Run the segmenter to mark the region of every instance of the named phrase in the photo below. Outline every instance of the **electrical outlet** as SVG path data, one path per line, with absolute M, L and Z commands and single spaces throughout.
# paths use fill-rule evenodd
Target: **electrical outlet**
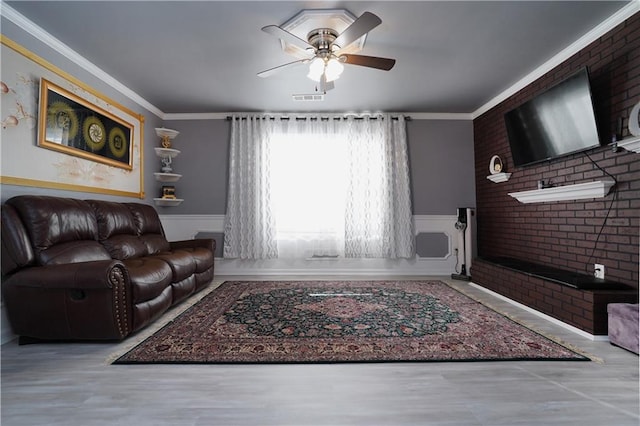
M 605 279 L 605 266 L 601 264 L 594 264 L 594 274 L 595 278 Z

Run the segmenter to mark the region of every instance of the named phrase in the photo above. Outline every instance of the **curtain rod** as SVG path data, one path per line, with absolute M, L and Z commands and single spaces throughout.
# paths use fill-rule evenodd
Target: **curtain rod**
M 283 120 L 288 120 L 292 119 L 299 120 L 304 120 L 308 118 L 312 120 L 317 120 L 318 117 L 300 116 L 293 117 L 283 116 L 278 117 Z M 324 121 L 324 120 L 328 121 L 330 119 L 340 119 L 347 118 L 347 116 L 326 116 L 318 118 Z M 351 116 L 356 120 L 361 120 L 365 118 L 365 116 Z M 379 118 L 379 116 L 372 115 L 367 117 L 375 120 Z M 406 121 L 410 121 L 413 119 L 409 116 L 403 116 Z M 230 121 L 234 118 L 231 116 L 227 116 L 225 120 Z M 272 116 L 265 116 L 264 118 L 273 119 L 277 118 Z M 398 120 L 398 116 L 390 118 L 393 120 Z M 242 120 L 247 118 L 243 116 L 237 117 Z

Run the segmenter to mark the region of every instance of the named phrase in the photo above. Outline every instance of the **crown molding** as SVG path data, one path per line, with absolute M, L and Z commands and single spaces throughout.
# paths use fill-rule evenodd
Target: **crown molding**
M 1 2 L 2 16 L 6 18 L 31 35 L 68 59 L 139 105 L 145 108 L 160 118 L 163 119 L 166 114 L 132 90 L 124 85 L 68 46 L 50 34 L 8 5 L 4 2 Z
M 473 120 L 480 116 L 519 91 L 529 85 L 542 76 L 564 62 L 572 56 L 635 14 L 640 10 L 640 0 L 634 0 L 594 28 L 563 50 L 534 70 L 526 76 L 470 114 Z
M 208 120 L 225 119 L 230 116 L 236 114 L 252 114 L 247 112 L 225 112 L 221 113 L 168 113 L 164 115 L 164 120 L 168 121 L 189 120 Z M 411 119 L 416 120 L 473 120 L 472 113 L 439 113 L 417 112 L 410 112 L 402 113 L 392 113 L 392 114 L 402 115 Z M 272 113 L 275 115 L 301 115 L 301 112 L 291 112 L 289 113 Z M 348 115 L 353 115 L 360 116 L 367 113 L 340 113 L 339 116 Z M 327 115 L 327 113 L 319 112 L 315 113 L 303 113 L 306 115 L 310 114 Z M 267 112 L 257 112 L 254 114 L 272 114 Z M 336 113 L 331 113 L 328 115 L 336 115 Z

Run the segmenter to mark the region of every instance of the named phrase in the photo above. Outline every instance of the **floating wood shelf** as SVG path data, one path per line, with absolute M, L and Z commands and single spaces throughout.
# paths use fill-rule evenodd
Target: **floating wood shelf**
M 522 203 L 536 203 L 573 200 L 595 198 L 601 198 L 606 196 L 615 183 L 613 180 L 601 180 L 598 181 L 562 186 L 519 192 L 510 193 L 508 194 Z

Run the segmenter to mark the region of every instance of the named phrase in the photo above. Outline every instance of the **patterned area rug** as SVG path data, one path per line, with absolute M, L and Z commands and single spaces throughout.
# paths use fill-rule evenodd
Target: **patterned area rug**
M 114 363 L 278 363 L 331 362 L 534 360 L 589 360 L 583 356 L 499 314 L 439 281 L 353 281 L 255 282 L 233 281 L 224 283 L 154 334 L 117 359 Z

